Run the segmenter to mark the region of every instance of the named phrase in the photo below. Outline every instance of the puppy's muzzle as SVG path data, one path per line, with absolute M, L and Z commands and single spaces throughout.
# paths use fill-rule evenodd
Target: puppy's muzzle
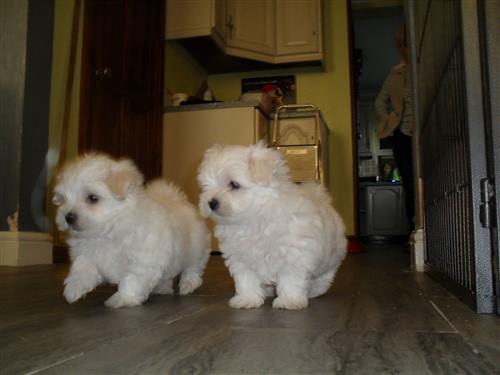
M 76 223 L 77 219 L 77 215 L 72 212 L 68 212 L 65 216 L 65 220 L 68 225 L 74 225 Z
M 208 203 L 209 206 L 212 211 L 216 211 L 218 209 L 219 205 L 219 201 L 216 199 L 211 199 Z

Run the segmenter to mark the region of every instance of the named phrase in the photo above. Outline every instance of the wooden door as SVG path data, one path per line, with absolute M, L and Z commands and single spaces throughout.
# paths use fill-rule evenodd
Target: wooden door
M 82 60 L 82 76 L 79 145 L 79 151 L 99 150 L 115 156 L 124 156 L 132 158 L 148 179 L 161 174 L 161 139 L 163 76 L 164 16 L 164 0 L 143 1 L 139 0 L 86 0 L 85 5 L 84 36 Z

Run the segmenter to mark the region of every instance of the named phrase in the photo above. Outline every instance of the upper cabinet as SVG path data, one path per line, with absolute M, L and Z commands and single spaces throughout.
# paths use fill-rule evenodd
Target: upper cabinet
M 276 20 L 277 55 L 283 58 L 288 55 L 308 55 L 321 54 L 322 50 L 321 29 L 321 10 L 320 1 L 302 0 L 296 0 L 292 1 L 286 0 L 277 0 L 276 5 L 276 11 L 277 15 Z
M 276 10 L 274 1 L 236 0 L 231 0 L 227 2 L 227 13 L 226 17 L 227 23 L 226 42 L 227 48 L 226 52 L 238 56 L 244 57 L 241 52 L 246 51 L 252 53 L 270 55 L 274 55 L 276 50 L 275 29 Z
M 215 41 L 222 46 L 226 38 L 226 32 L 228 24 L 226 21 L 227 8 L 227 4 L 226 0 L 210 0 L 213 5 L 213 14 L 214 12 L 213 21 L 213 30 L 205 35 L 212 35 Z M 167 0 L 167 6 L 169 1 L 171 0 Z
M 321 7 L 321 0 L 269 0 L 263 1 L 243 0 L 167 0 L 167 14 L 166 39 L 189 38 L 199 36 L 210 36 L 225 54 L 272 64 L 297 62 L 318 61 L 323 59 L 322 40 Z
M 203 36 L 208 35 L 212 32 L 214 13 L 214 0 L 167 0 L 166 13 L 166 39 L 176 39 Z

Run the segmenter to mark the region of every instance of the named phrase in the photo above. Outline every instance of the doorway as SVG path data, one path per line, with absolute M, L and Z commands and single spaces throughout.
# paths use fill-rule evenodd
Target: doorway
M 359 234 L 363 242 L 407 242 L 410 231 L 410 222 L 406 219 L 405 193 L 394 157 L 392 146 L 392 137 L 380 139 L 377 133 L 377 124 L 380 120 L 375 110 L 375 101 L 392 68 L 402 60 L 395 37 L 404 20 L 403 2 L 377 2 L 351 1 L 353 34 L 354 82 L 357 134 L 358 220 Z

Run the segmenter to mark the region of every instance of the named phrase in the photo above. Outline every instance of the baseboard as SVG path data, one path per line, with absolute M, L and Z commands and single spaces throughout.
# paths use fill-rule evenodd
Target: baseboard
M 52 264 L 52 240 L 50 235 L 46 233 L 36 232 L 0 232 L 0 265 L 5 266 L 24 266 L 29 265 Z
M 410 237 L 410 242 L 409 240 L 410 245 L 411 263 L 412 268 L 418 272 L 425 272 L 425 234 L 423 229 L 418 229 L 413 232 Z

